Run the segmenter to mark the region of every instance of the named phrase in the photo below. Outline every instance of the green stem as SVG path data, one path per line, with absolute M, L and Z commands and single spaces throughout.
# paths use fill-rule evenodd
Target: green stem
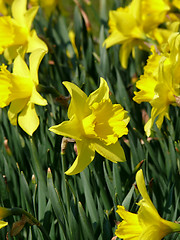
M 24 210 L 20 208 L 14 207 L 16 208 L 12 208 L 11 211 L 12 215 L 23 215 L 27 216 L 30 221 L 40 229 L 42 233 L 45 240 L 51 240 L 45 229 L 39 221 L 32 215 Z

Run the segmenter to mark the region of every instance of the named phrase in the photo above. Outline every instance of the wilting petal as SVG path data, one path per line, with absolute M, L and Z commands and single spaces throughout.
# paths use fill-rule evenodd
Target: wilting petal
M 29 104 L 25 106 L 23 110 L 19 115 L 18 118 L 18 122 L 21 128 L 27 133 L 31 136 L 32 136 L 33 132 L 36 130 L 39 125 L 39 119 L 36 112 L 35 107 L 33 103 L 27 103 Z
M 91 145 L 90 145 L 88 141 L 84 140 L 82 141 L 77 141 L 77 147 L 78 155 L 73 164 L 65 173 L 68 175 L 72 175 L 77 174 L 84 170 L 93 160 L 95 155 L 95 151 L 93 150 Z
M 116 163 L 117 162 L 121 162 L 126 161 L 125 155 L 123 149 L 120 144 L 118 140 L 115 144 L 107 145 L 102 142 L 97 140 L 98 141 L 94 141 L 93 144 L 94 147 L 97 152 L 104 157 L 109 160 Z

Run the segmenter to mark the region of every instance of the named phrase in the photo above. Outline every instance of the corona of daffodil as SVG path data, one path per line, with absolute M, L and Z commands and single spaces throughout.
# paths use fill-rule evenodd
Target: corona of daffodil
M 164 117 L 170 118 L 169 115 L 169 106 L 172 105 L 176 106 L 179 105 L 180 85 L 180 77 L 179 73 L 180 61 L 180 55 L 179 51 L 180 47 L 180 37 L 179 33 L 173 33 L 170 37 L 165 51 L 159 54 L 153 49 L 153 54 L 149 57 L 148 62 L 144 70 L 144 75 L 141 76 L 139 82 L 138 80 L 135 86 L 141 90 L 135 93 L 135 97 L 132 99 L 138 103 L 145 102 L 149 102 L 152 107 L 151 113 L 151 117 L 145 126 L 145 131 L 148 137 L 151 133 L 151 129 L 157 117 L 156 124 L 159 129 L 160 129 L 164 119 Z
M 100 86 L 97 90 L 93 92 L 88 96 L 79 88 L 75 84 L 68 82 L 63 83 L 68 90 L 71 96 L 71 100 L 70 105 L 68 111 L 68 115 L 69 121 L 65 121 L 58 125 L 50 127 L 50 130 L 57 134 L 69 137 L 75 139 L 77 144 L 77 149 L 78 155 L 72 166 L 65 173 L 70 175 L 76 174 L 84 170 L 93 160 L 95 156 L 95 152 L 96 150 L 99 154 L 113 162 L 125 161 L 125 157 L 124 152 L 118 140 L 122 136 L 128 133 L 127 125 L 129 121 L 129 116 L 128 118 L 127 113 L 120 104 L 112 104 L 112 103 L 109 97 L 109 88 L 105 80 L 102 77 L 100 80 Z
M 167 11 L 171 8 L 162 0 L 157 1 L 155 0 L 133 0 L 127 7 L 123 8 L 121 7 L 116 10 L 110 11 L 109 16 L 109 23 L 110 31 L 109 29 L 110 34 L 104 42 L 106 49 L 116 44 L 122 44 L 120 51 L 120 60 L 123 67 L 127 69 L 128 58 L 132 50 L 134 50 L 134 47 L 137 46 L 142 49 L 146 50 L 148 49 L 144 42 L 149 38 L 149 34 L 160 24 L 164 22 Z
M 138 203 L 139 209 L 137 214 L 126 211 L 123 206 L 118 206 L 117 212 L 123 220 L 119 225 L 115 233 L 118 237 L 124 240 L 160 240 L 167 235 L 171 233 L 180 231 L 180 224 L 175 223 L 165 220 L 161 218 L 148 195 L 146 188 L 142 170 L 139 170 L 136 175 L 136 180 L 139 191 L 141 194 L 143 199 Z
M 37 128 L 39 124 L 39 119 L 36 112 L 35 108 L 35 104 L 43 106 L 47 105 L 47 101 L 37 92 L 36 87 L 38 84 L 38 71 L 39 65 L 45 53 L 43 49 L 38 49 L 32 53 L 31 53 L 29 61 L 30 63 L 30 69 L 26 64 L 20 55 L 15 58 L 13 68 L 13 73 L 10 73 L 5 65 L 0 66 L 0 107 L 2 108 L 11 104 L 8 112 L 8 116 L 10 121 L 12 125 L 17 125 L 17 119 L 19 124 L 19 125 L 27 134 L 32 135 Z
M 15 0 L 13 1 L 11 10 L 12 12 L 12 17 L 8 16 L 1 16 L 0 19 L 0 54 L 4 53 L 5 58 L 7 59 L 10 64 L 17 55 L 17 51 L 19 51 L 22 55 L 26 52 L 30 53 L 39 48 L 43 49 L 47 52 L 47 47 L 45 43 L 38 37 L 35 30 L 31 30 L 31 26 L 34 18 L 38 10 L 38 7 L 34 7 L 28 10 L 26 10 L 27 1 L 25 0 Z

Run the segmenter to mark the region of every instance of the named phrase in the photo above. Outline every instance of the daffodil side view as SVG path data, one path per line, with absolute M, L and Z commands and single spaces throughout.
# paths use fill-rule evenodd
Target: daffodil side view
M 113 162 L 118 162 L 125 161 L 125 155 L 123 150 L 118 140 L 122 136 L 127 134 L 128 130 L 127 125 L 130 120 L 126 112 L 120 104 L 112 104 L 112 103 L 109 97 L 109 88 L 106 81 L 101 77 L 99 88 L 93 92 L 88 96 L 78 87 L 74 84 L 69 82 L 62 82 L 68 90 L 71 96 L 71 100 L 68 111 L 68 115 L 69 121 L 65 121 L 58 125 L 50 127 L 50 131 L 51 131 L 57 134 L 69 137 L 75 139 L 77 146 L 78 155 L 76 159 L 70 169 L 66 171 L 66 174 L 71 175 L 76 174 L 84 170 L 93 160 L 95 156 L 95 151 L 99 153 L 99 154 Z
M 133 57 L 135 57 L 135 53 L 134 49 L 135 45 L 141 49 L 149 51 L 149 48 L 146 43 L 151 39 L 153 40 L 162 41 L 161 33 L 157 29 L 158 25 L 164 22 L 166 17 L 167 13 L 170 9 L 169 5 L 164 2 L 166 1 L 160 0 L 158 1 L 154 0 L 145 1 L 147 0 L 133 0 L 129 5 L 125 7 L 126 8 L 121 7 L 116 10 L 110 11 L 109 16 L 109 28 L 110 26 L 109 32 L 110 34 L 104 42 L 106 48 L 112 47 L 114 45 L 118 44 L 122 44 L 119 55 L 121 64 L 123 68 L 127 68 L 128 63 L 128 59 L 131 52 L 133 53 Z M 154 30 L 158 31 L 158 34 L 154 35 Z M 166 35 L 168 35 L 168 31 L 166 31 Z
M 123 220 L 118 226 L 115 232 L 116 236 L 125 240 L 132 240 L 130 239 L 137 240 L 160 240 L 167 235 L 174 232 L 180 232 L 180 224 L 168 221 L 160 217 L 149 196 L 146 189 L 144 178 L 142 170 L 139 170 L 136 175 L 136 181 L 139 191 L 142 196 L 142 200 L 139 201 L 138 206 L 139 204 L 139 209 L 137 214 L 129 212 L 125 210 L 124 206 L 118 206 L 117 212 Z
M 13 59 L 18 55 L 17 51 L 23 56 L 26 52 L 29 53 L 39 48 L 43 49 L 47 52 L 47 47 L 45 43 L 38 37 L 36 32 L 33 28 L 31 31 L 31 27 L 33 20 L 37 13 L 38 9 L 38 7 L 32 7 L 31 9 L 27 10 L 27 1 L 25 0 L 14 0 L 11 7 L 12 17 L 10 16 L 1 16 L 0 19 L 0 54 L 4 53 L 5 58 L 8 60 L 9 64 L 11 63 Z
M 39 119 L 36 112 L 35 108 L 35 104 L 43 106 L 47 105 L 47 101 L 37 92 L 36 87 L 38 84 L 38 71 L 39 65 L 45 53 L 44 49 L 38 49 L 32 53 L 29 58 L 29 69 L 25 62 L 19 54 L 14 61 L 13 67 L 13 71 L 12 73 L 7 70 L 7 66 L 3 64 L 0 68 L 0 96 L 1 100 L 0 105 L 1 108 L 8 106 L 10 104 L 8 115 L 11 124 L 15 125 L 19 124 L 19 125 L 27 134 L 32 135 L 39 125 Z
M 153 124 L 156 119 L 156 124 L 159 129 L 161 128 L 164 118 L 165 117 L 170 119 L 169 113 L 169 109 L 170 105 L 175 106 L 179 106 L 180 84 L 179 72 L 180 62 L 180 33 L 174 33 L 170 35 L 167 45 L 164 45 L 163 51 L 159 52 L 152 46 L 152 54 L 149 58 L 147 64 L 144 69 L 144 74 L 141 76 L 139 81 L 137 81 L 136 86 L 141 91 L 135 92 L 135 97 L 132 99 L 138 103 L 145 102 L 149 102 L 152 107 L 151 113 L 151 117 L 144 127 L 147 136 L 150 136 Z

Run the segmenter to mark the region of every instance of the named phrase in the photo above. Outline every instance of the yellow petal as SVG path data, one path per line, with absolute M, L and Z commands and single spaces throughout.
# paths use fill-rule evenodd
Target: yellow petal
M 0 229 L 8 225 L 8 222 L 0 221 Z
M 39 66 L 42 60 L 42 59 L 47 52 L 43 49 L 39 48 L 35 50 L 31 53 L 29 58 L 30 68 L 31 77 L 33 81 L 36 84 L 34 85 L 38 85 L 39 81 L 38 80 L 38 72 Z
M 11 23 L 11 19 L 10 16 L 8 16 L 2 17 L 1 15 L 0 20 L 0 54 L 2 54 L 7 47 L 10 46 L 13 42 L 14 35 L 13 31 L 13 27 Z
M 24 15 L 25 19 L 25 24 L 28 30 L 32 29 L 31 28 L 32 23 L 37 13 L 39 7 L 33 7 L 31 8 L 27 11 L 26 11 Z
M 33 29 L 30 33 L 28 40 L 27 51 L 28 52 L 32 52 L 38 49 L 39 47 L 39 49 L 43 49 L 46 53 L 48 51 L 47 44 L 46 46 L 45 42 L 38 37 L 36 31 L 34 30 Z
M 147 122 L 144 127 L 144 130 L 148 138 L 151 134 L 151 130 L 153 123 L 152 118 L 150 118 Z
M 22 111 L 23 107 L 24 108 L 28 101 L 28 99 L 16 99 L 18 100 L 14 100 L 13 103 L 12 101 L 10 107 L 8 111 L 8 117 L 12 125 L 17 125 L 17 114 Z
M 87 100 L 87 96 L 79 87 L 74 84 L 70 82 L 63 82 L 64 86 L 66 87 L 69 92 L 71 96 L 71 101 L 68 110 L 68 118 L 71 119 L 71 117 L 75 114 L 77 114 L 78 118 L 81 119 L 86 116 L 90 114 L 91 112 L 86 101 Z
M 33 132 L 36 130 L 39 125 L 39 119 L 36 112 L 35 107 L 33 103 L 29 103 L 23 110 L 19 115 L 18 118 L 18 123 L 23 130 L 28 134 L 31 136 L 32 136 Z
M 83 171 L 93 160 L 95 155 L 95 151 L 91 148 L 91 145 L 89 145 L 89 142 L 85 140 L 81 141 L 77 141 L 77 149 L 78 155 L 73 164 L 64 174 L 71 175 L 77 174 Z
M 17 51 L 19 47 L 19 45 L 12 45 L 14 46 L 9 46 L 9 47 L 5 49 L 4 54 L 5 59 L 8 61 L 8 64 L 11 64 L 14 58 L 15 59 L 17 57 L 18 53 Z M 22 53 L 21 56 L 23 57 Z
M 143 200 L 147 203 L 154 213 L 155 214 L 159 215 L 150 198 L 147 192 L 144 179 L 143 173 L 142 169 L 138 171 L 136 175 L 136 180 L 139 191 L 143 198 Z
M 30 98 L 30 102 L 35 104 L 43 106 L 47 105 L 47 103 L 46 99 L 44 99 L 36 90 L 34 86 L 31 97 Z
M 126 42 L 121 46 L 119 54 L 120 60 L 122 67 L 126 69 L 127 68 L 129 56 L 131 52 L 134 45 L 134 42 L 131 40 Z
M 25 20 L 24 15 L 26 11 L 27 0 L 14 0 L 12 4 L 12 9 L 11 7 L 12 13 L 12 15 L 15 20 L 22 26 L 25 25 Z
M 75 115 L 68 121 L 65 121 L 58 125 L 53 126 L 48 129 L 56 134 L 72 138 L 76 140 L 81 140 L 82 138 L 82 130 L 81 130 L 79 121 Z
M 109 88 L 106 81 L 101 77 L 100 80 L 100 84 L 99 88 L 91 93 L 88 98 L 87 101 L 88 104 L 91 105 L 95 102 L 101 102 L 104 98 L 104 100 L 108 100 L 109 98 Z
M 27 65 L 20 55 L 19 55 L 15 58 L 13 68 L 13 74 L 15 74 L 15 75 L 27 78 L 30 78 L 30 73 L 29 69 Z
M 120 32 L 116 30 L 114 30 L 107 38 L 104 42 L 103 45 L 104 46 L 107 48 L 108 48 L 114 45 L 123 43 L 124 42 L 130 38 L 127 36 L 125 36 Z
M 144 230 L 139 237 L 139 240 L 151 240 L 149 239 L 161 240 L 165 235 L 163 236 L 162 232 L 161 231 L 159 226 L 154 224 L 154 226 L 152 223 L 152 225 L 145 229 Z
M 97 140 L 93 142 L 93 145 L 96 151 L 101 155 L 107 159 L 113 162 L 118 163 L 116 162 L 121 162 L 126 161 L 126 160 L 125 156 L 124 151 L 119 142 L 118 140 L 115 144 L 107 145 L 102 142 Z

